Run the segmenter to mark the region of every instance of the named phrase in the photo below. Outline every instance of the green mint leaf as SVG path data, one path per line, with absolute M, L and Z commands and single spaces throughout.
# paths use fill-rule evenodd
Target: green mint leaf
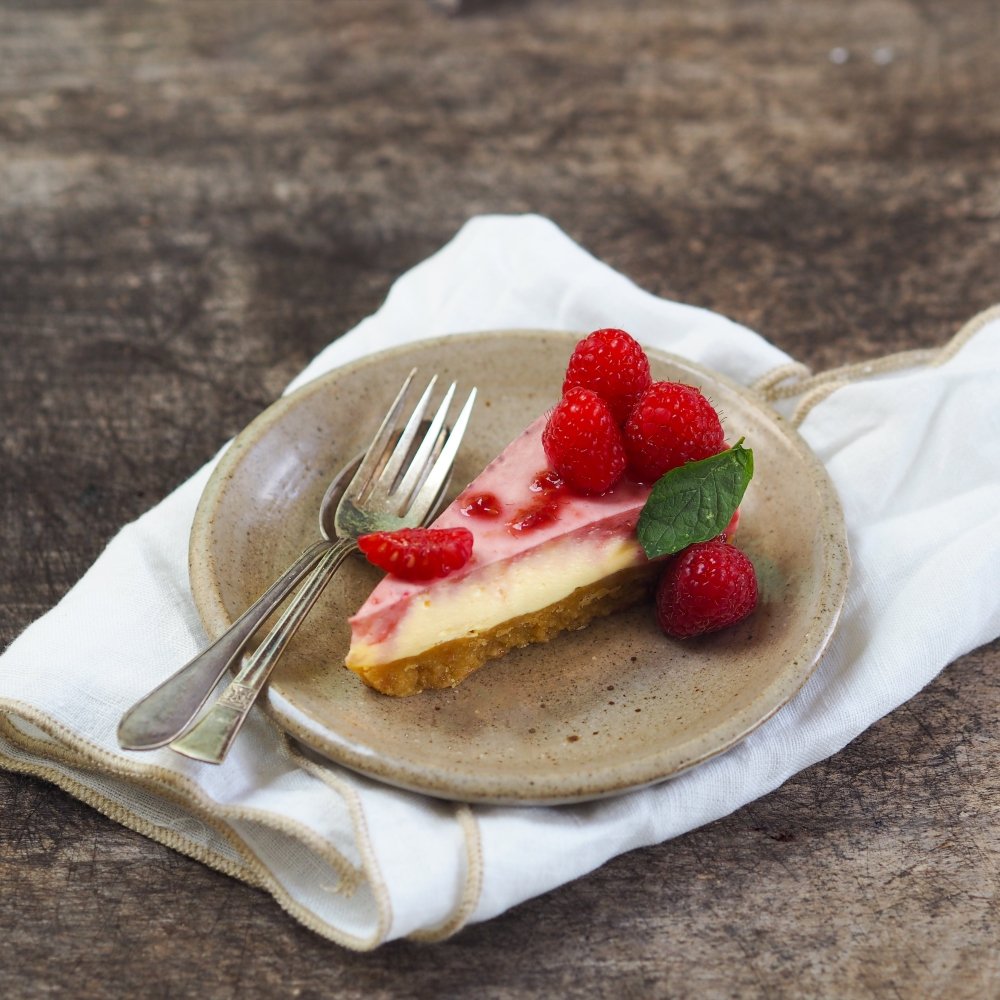
M 689 545 L 716 537 L 725 529 L 742 499 L 753 472 L 753 451 L 742 447 L 742 439 L 732 448 L 703 460 L 691 462 L 669 471 L 655 484 L 639 518 L 637 529 L 638 539 L 650 559 L 680 551 Z

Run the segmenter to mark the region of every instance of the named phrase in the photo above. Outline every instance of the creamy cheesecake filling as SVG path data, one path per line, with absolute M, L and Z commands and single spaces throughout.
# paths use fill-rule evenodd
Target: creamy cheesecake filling
M 505 621 L 518 618 L 561 601 L 580 588 L 630 568 L 643 565 L 647 560 L 634 536 L 595 532 L 585 534 L 575 533 L 526 551 L 513 560 L 488 564 L 465 575 L 451 587 L 446 579 L 426 590 L 413 592 L 404 610 L 394 606 L 391 623 L 378 614 L 358 616 L 351 620 L 353 637 L 345 665 L 362 675 L 367 667 L 417 655 L 443 644 L 489 631 Z
M 561 600 L 542 609 L 507 620 L 483 632 L 454 639 L 411 656 L 366 667 L 358 672 L 365 684 L 385 694 L 399 697 L 416 694 L 424 690 L 454 687 L 490 660 L 506 655 L 510 650 L 528 645 L 547 642 L 563 632 L 583 628 L 596 618 L 622 610 L 645 599 L 655 578 L 655 563 L 632 566 L 577 589 Z

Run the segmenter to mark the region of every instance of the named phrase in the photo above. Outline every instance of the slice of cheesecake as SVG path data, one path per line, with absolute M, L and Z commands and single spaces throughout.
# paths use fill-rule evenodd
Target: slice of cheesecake
M 603 496 L 583 496 L 569 491 L 551 470 L 542 446 L 543 415 L 514 440 L 438 518 L 434 528 L 467 527 L 474 535 L 473 556 L 462 568 L 443 578 L 417 584 L 386 575 L 350 622 L 353 637 L 345 663 L 368 685 L 390 695 L 411 695 L 427 688 L 454 687 L 479 666 L 517 646 L 546 641 L 564 630 L 583 627 L 594 618 L 634 604 L 648 594 L 657 565 L 648 560 L 636 538 L 635 526 L 650 489 L 625 479 Z

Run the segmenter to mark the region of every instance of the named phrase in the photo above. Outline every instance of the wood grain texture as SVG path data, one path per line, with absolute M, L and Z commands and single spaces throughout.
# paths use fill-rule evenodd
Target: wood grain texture
M 258 412 L 319 349 L 377 307 L 395 276 L 439 247 L 473 213 L 538 211 L 650 291 L 715 309 L 757 329 L 815 369 L 944 341 L 963 321 L 1000 298 L 1000 79 L 996 61 L 1000 16 L 989 0 L 829 3 L 475 2 L 255 0 L 0 0 L 0 533 L 0 646 L 57 602 L 120 527 L 185 479 Z M 269 898 L 127 831 L 44 783 L 0 772 L 0 993 L 8 997 L 217 996 L 693 996 L 996 996 L 1000 991 L 996 745 L 1000 643 L 963 656 L 922 693 L 838 754 L 728 818 L 666 844 L 636 852 L 439 946 L 394 943 L 369 956 L 348 953 L 300 928 Z

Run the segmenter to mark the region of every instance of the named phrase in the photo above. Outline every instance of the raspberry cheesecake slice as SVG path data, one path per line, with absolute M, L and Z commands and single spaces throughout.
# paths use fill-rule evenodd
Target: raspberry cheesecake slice
M 563 630 L 583 627 L 594 618 L 643 600 L 651 588 L 656 565 L 647 559 L 636 537 L 635 526 L 650 489 L 624 477 L 602 496 L 584 495 L 572 489 L 553 470 L 542 441 L 547 419 L 543 415 L 516 438 L 436 520 L 434 529 L 468 529 L 473 535 L 472 555 L 464 565 L 443 577 L 425 582 L 408 581 L 390 573 L 382 580 L 350 622 L 352 634 L 346 665 L 371 687 L 391 695 L 410 695 L 425 689 L 454 686 L 487 661 L 519 646 L 548 640 Z
M 391 695 L 409 695 L 425 689 L 455 686 L 478 667 L 516 647 L 543 641 L 643 599 L 663 564 L 647 558 L 635 530 L 653 484 L 672 469 L 713 456 L 725 448 L 724 431 L 715 409 L 696 387 L 652 380 L 648 360 L 640 345 L 626 331 L 601 328 L 579 342 L 569 362 L 560 400 L 549 414 L 536 420 L 496 458 L 429 528 L 362 538 L 358 543 L 370 560 L 389 572 L 350 622 L 353 636 L 345 664 L 373 688 Z M 712 561 L 710 598 L 723 605 L 734 587 L 746 583 L 746 571 L 734 572 L 729 552 Z M 705 588 L 682 581 L 676 590 L 681 600 L 676 610 L 659 610 L 665 628 L 676 619 L 688 629 L 685 600 L 702 608 Z M 698 631 L 727 625 L 731 616 L 726 609 L 698 619 Z M 747 599 L 740 604 L 740 616 L 749 612 L 753 604 Z M 724 536 L 735 530 L 738 514 L 733 514 Z

